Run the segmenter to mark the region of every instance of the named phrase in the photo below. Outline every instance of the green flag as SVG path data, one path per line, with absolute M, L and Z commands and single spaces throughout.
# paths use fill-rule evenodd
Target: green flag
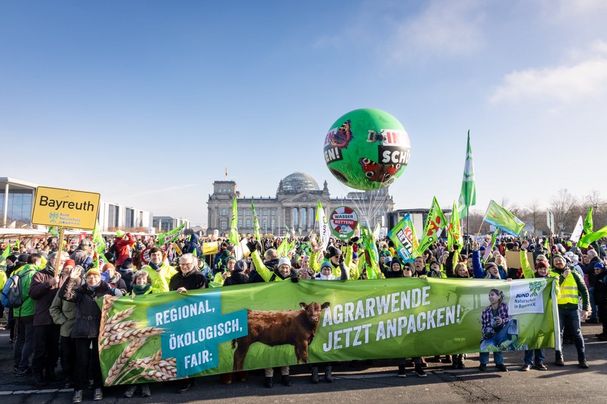
M 396 250 L 403 262 L 412 262 L 417 256 L 417 251 L 419 246 L 417 237 L 415 233 L 415 229 L 410 214 L 407 213 L 388 233 L 388 237 L 393 241 Z
M 11 251 L 10 247 L 10 243 L 7 243 L 7 245 L 3 252 L 1 256 L 0 261 L 4 261 L 9 256 Z
M 106 245 L 105 241 L 102 236 L 100 228 L 99 221 L 96 221 L 96 224 L 92 235 L 94 247 L 94 250 L 101 256 L 105 253 Z
M 234 196 L 232 203 L 232 213 L 230 231 L 228 238 L 231 243 L 235 246 L 239 245 L 239 237 L 237 227 L 238 217 L 237 200 Z
M 367 262 L 367 279 L 379 279 L 380 275 L 379 262 L 379 255 L 373 234 L 368 228 L 363 226 L 361 230 L 361 239 L 365 252 L 368 253 L 369 258 L 369 262 Z
M 491 200 L 485 214 L 484 221 L 493 225 L 503 231 L 514 236 L 518 236 L 526 225 L 512 213 L 495 202 L 496 201 Z
M 586 234 L 581 238 L 577 244 L 579 248 L 586 248 L 592 243 L 604 237 L 607 237 L 607 226 L 604 227 L 596 231 L 589 234 Z
M 455 244 L 461 249 L 463 246 L 463 239 L 459 211 L 459 209 L 456 202 L 454 200 L 450 221 L 448 228 L 448 239 L 447 241 L 448 249 L 451 250 Z
M 257 216 L 254 204 L 253 203 L 251 204 L 253 219 L 254 237 L 259 241 L 261 241 L 261 236 L 259 220 Z
M 437 239 L 440 235 L 441 230 L 446 227 L 446 220 L 440 206 L 437 201 L 436 197 L 433 197 L 432 205 L 427 217 L 422 239 L 419 245 L 418 252 L 420 255 L 430 247 Z
M 177 238 L 181 232 L 185 227 L 185 223 L 183 223 L 183 224 L 176 228 L 167 232 L 158 234 L 156 240 L 156 245 L 158 246 L 162 246 L 166 243 L 171 242 Z
M 470 131 L 468 130 L 465 166 L 462 183 L 459 200 L 459 203 L 461 211 L 461 216 L 464 217 L 468 215 L 469 208 L 476 205 L 476 191 L 474 179 L 474 171 L 471 147 L 470 142 Z
M 593 208 L 591 205 L 588 209 L 586 216 L 583 223 L 583 230 L 585 234 L 586 235 L 591 234 L 593 231 Z

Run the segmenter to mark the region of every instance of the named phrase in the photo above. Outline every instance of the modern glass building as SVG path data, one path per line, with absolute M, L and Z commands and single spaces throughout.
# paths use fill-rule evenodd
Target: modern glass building
M 31 219 L 32 217 L 32 206 L 36 185 L 28 182 L 7 177 L 0 177 L 0 211 L 2 215 L 0 218 L 0 224 L 2 227 L 23 228 L 28 228 L 32 227 Z

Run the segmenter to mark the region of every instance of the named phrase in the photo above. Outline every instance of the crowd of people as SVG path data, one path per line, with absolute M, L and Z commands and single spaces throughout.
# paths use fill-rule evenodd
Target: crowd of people
M 16 376 L 31 378 L 33 386 L 40 387 L 57 380 L 56 370 L 60 362 L 61 380 L 66 387 L 74 387 L 73 403 L 81 402 L 85 389 L 93 389 L 93 400 L 101 400 L 103 383 L 98 354 L 98 340 L 101 312 L 97 300 L 104 295 L 135 296 L 167 292 L 184 293 L 193 290 L 262 282 L 311 280 L 328 281 L 421 277 L 462 279 L 479 278 L 506 280 L 528 277 L 555 277 L 559 283 L 558 308 L 562 336 L 575 342 L 579 367 L 588 368 L 580 321 L 602 323 L 603 331 L 595 337 L 607 341 L 607 276 L 604 247 L 598 244 L 582 250 L 569 241 L 551 238 L 470 237 L 462 246 L 455 245 L 448 248 L 445 240 L 439 240 L 411 262 L 401 260 L 390 239 L 377 240 L 372 248 L 357 237 L 344 241 L 333 239 L 324 249 L 314 236 L 280 238 L 267 235 L 258 240 L 249 235 L 244 243 L 249 251 L 245 255 L 226 239 L 212 240 L 219 248 L 211 255 L 202 255 L 203 244 L 212 241 L 189 231 L 174 240 L 157 246 L 154 236 L 135 236 L 119 231 L 115 236 L 106 238 L 102 254 L 88 235 L 58 254 L 56 238 L 3 241 L 0 250 L 9 252 L 0 271 L 0 282 L 7 307 L 0 310 L 7 317 L 10 340 L 14 347 L 14 372 Z M 509 320 L 502 293 L 496 289 L 489 294 L 490 306 L 482 313 L 482 340 L 494 343 L 501 337 Z M 406 364 L 411 363 L 417 376 L 424 377 L 427 361 L 440 361 L 458 369 L 466 368 L 466 355 L 445 353 L 433 358 L 406 358 L 398 368 L 397 376 L 406 377 Z M 544 349 L 524 351 L 520 371 L 547 370 Z M 150 384 L 126 386 L 125 397 L 132 397 L 139 386 L 143 397 L 151 396 Z M 520 268 L 508 266 L 506 251 L 523 252 Z M 246 373 L 219 375 L 222 383 L 246 379 Z M 493 352 L 497 371 L 508 371 L 501 352 Z M 184 393 L 192 386 L 194 379 L 178 380 L 177 390 Z M 482 352 L 478 370 L 486 372 L 490 353 Z M 325 382 L 333 382 L 332 364 L 323 364 Z M 554 366 L 564 366 L 562 347 L 556 347 Z M 264 386 L 273 387 L 273 369 L 265 369 Z M 281 367 L 281 384 L 290 385 L 289 367 Z M 320 382 L 319 367 L 315 365 L 310 368 L 312 384 Z M 527 262 L 525 252 L 532 252 L 533 262 Z M 18 290 L 8 296 L 10 283 Z

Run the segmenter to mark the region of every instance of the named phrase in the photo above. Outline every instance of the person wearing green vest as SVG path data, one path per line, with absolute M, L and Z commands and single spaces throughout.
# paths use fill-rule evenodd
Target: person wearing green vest
M 163 251 L 159 248 L 155 247 L 150 250 L 150 263 L 140 268 L 147 273 L 151 284 L 152 293 L 157 293 L 168 292 L 170 279 L 178 272 L 164 260 Z
M 564 328 L 567 327 L 575 337 L 575 345 L 577 350 L 579 367 L 585 369 L 589 367 L 586 360 L 584 342 L 581 329 L 580 318 L 578 310 L 579 298 L 582 297 L 582 319 L 587 319 L 591 312 L 588 291 L 584 281 L 577 272 L 566 266 L 566 262 L 562 255 L 556 253 L 553 257 L 553 269 L 550 274 L 558 278 L 559 285 L 558 302 L 558 308 L 561 338 L 562 341 Z M 560 366 L 564 366 L 562 347 L 557 347 L 555 351 L 555 365 Z

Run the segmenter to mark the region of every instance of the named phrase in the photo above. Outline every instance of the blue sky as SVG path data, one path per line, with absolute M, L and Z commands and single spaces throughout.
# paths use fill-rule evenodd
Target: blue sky
M 534 200 L 546 206 L 562 187 L 580 197 L 596 190 L 605 198 L 607 190 L 602 177 L 607 140 L 607 2 L 599 0 L 474 1 L 282 1 L 103 1 L 0 1 L 0 137 L 4 146 L 0 174 L 46 185 L 100 192 L 104 199 L 130 204 L 163 215 L 188 217 L 195 223 L 206 223 L 206 201 L 214 180 L 223 178 L 225 167 L 245 196 L 274 195 L 280 178 L 298 170 L 313 175 L 321 185 L 326 178 L 333 195 L 344 195 L 349 190 L 332 178 L 323 161 L 322 146 L 327 130 L 338 117 L 355 108 L 370 107 L 386 110 L 400 119 L 411 137 L 412 153 L 407 172 L 390 188 L 398 208 L 429 206 L 434 194 L 445 208 L 458 198 L 464 164 L 466 131 L 471 130 L 478 194 L 477 210 L 484 210 L 490 199 L 526 207 Z

